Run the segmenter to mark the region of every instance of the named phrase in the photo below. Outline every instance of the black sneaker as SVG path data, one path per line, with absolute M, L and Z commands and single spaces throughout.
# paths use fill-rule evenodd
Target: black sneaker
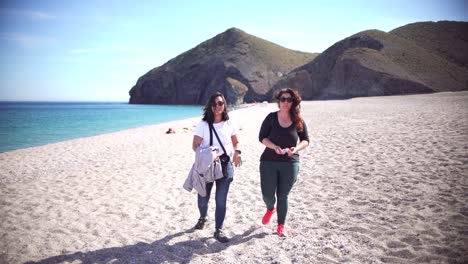
M 221 229 L 217 229 L 214 234 L 214 238 L 218 241 L 222 243 L 226 243 L 229 242 L 229 239 L 226 237 Z
M 199 218 L 199 219 L 196 225 L 195 224 L 195 229 L 199 229 L 199 230 L 203 229 L 207 220 L 206 218 Z

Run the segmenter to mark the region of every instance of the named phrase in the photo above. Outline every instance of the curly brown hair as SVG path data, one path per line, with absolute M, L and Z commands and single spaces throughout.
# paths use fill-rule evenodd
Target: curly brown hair
M 300 104 L 302 100 L 299 94 L 296 90 L 289 88 L 283 88 L 276 93 L 275 99 L 277 100 L 278 106 L 279 108 L 279 105 L 280 99 L 283 94 L 288 93 L 293 99 L 292 104 L 290 109 L 290 113 L 292 121 L 295 125 L 297 130 L 300 132 L 304 131 L 303 130 L 303 120 L 300 113 L 300 108 L 301 108 Z

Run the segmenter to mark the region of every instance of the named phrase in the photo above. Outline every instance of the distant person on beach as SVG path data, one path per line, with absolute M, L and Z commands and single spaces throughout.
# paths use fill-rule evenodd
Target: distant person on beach
M 195 152 L 198 147 L 210 147 L 210 133 L 212 140 L 212 146 L 218 147 L 220 157 L 226 151 L 230 161 L 228 162 L 227 171 L 229 176 L 216 180 L 216 192 L 215 197 L 216 201 L 215 216 L 215 229 L 214 238 L 223 243 L 230 242 L 222 230 L 226 212 L 227 197 L 230 185 L 234 175 L 233 162 L 236 167 L 240 165 L 240 150 L 237 149 L 238 145 L 237 130 L 230 120 L 226 107 L 226 101 L 223 94 L 216 92 L 209 99 L 204 108 L 204 114 L 202 119 L 198 124 L 195 130 L 192 147 Z M 207 219 L 208 204 L 212 187 L 214 183 L 206 183 L 206 191 L 207 195 L 203 197 L 198 194 L 198 208 L 200 213 L 200 217 L 194 229 L 203 229 L 206 223 Z M 216 130 L 211 133 L 210 129 L 210 125 Z
M 262 196 L 267 208 L 266 212 L 262 219 L 263 224 L 268 224 L 273 214 L 277 211 L 277 234 L 282 237 L 287 235 L 284 228 L 288 207 L 288 196 L 297 178 L 299 167 L 299 157 L 298 152 L 308 146 L 309 142 L 307 127 L 300 114 L 300 108 L 301 98 L 295 89 L 286 88 L 279 91 L 275 97 L 280 111 L 273 112 L 267 115 L 261 126 L 259 134 L 259 139 L 266 147 L 260 158 L 260 175 Z

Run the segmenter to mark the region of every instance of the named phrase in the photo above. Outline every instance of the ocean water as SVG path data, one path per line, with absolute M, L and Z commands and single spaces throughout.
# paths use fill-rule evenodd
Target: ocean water
M 41 145 L 77 138 L 107 133 L 137 127 L 194 117 L 202 116 L 202 106 L 179 106 L 157 105 L 133 105 L 125 103 L 86 103 L 28 102 L 0 102 L 0 152 Z

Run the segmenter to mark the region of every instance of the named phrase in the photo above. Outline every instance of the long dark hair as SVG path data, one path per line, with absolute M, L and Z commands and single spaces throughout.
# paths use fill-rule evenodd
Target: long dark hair
M 290 113 L 292 121 L 295 125 L 296 129 L 300 132 L 304 131 L 303 130 L 303 120 L 300 113 L 300 108 L 301 108 L 300 104 L 302 100 L 300 96 L 296 90 L 289 88 L 284 88 L 278 91 L 275 97 L 277 101 L 279 108 L 280 98 L 284 93 L 288 93 L 293 99 L 292 104 L 290 109 Z
M 216 102 L 215 100 L 217 97 L 221 97 L 223 99 L 224 103 L 224 109 L 222 113 L 222 121 L 226 121 L 229 120 L 229 116 L 227 110 L 227 103 L 223 94 L 219 92 L 215 92 L 215 93 L 211 95 L 209 99 L 204 108 L 204 112 L 202 120 L 207 122 L 209 123 L 213 123 L 214 121 L 214 116 L 213 112 L 211 108 Z

